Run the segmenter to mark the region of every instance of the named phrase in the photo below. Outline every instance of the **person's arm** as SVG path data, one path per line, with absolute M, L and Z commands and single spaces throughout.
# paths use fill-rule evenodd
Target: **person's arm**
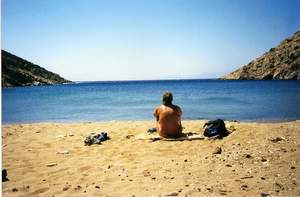
M 180 107 L 178 107 L 179 109 L 179 116 L 181 117 L 183 113 Z
M 155 118 L 156 116 L 156 121 L 160 120 L 159 119 L 158 110 L 158 108 L 156 108 L 153 115 L 154 115 Z
M 181 117 L 183 113 L 182 112 L 181 108 L 178 106 L 177 107 L 178 121 L 179 126 L 180 125 L 181 130 L 183 130 L 183 128 L 181 122 Z
M 181 108 L 179 106 L 175 106 L 176 115 L 179 117 L 181 117 L 183 113 L 182 112 Z

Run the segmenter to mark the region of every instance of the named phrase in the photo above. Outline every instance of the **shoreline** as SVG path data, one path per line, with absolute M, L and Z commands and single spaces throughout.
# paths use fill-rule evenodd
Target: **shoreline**
M 67 121 L 52 121 L 32 122 L 21 122 L 9 123 L 5 123 L 1 122 L 2 126 L 17 125 L 36 124 L 82 124 L 101 123 L 121 122 L 153 122 L 155 125 L 155 120 L 153 119 L 147 119 L 143 120 L 113 120 L 93 121 L 72 121 L 74 120 Z M 223 119 L 225 123 L 226 122 L 231 123 L 235 122 L 240 123 L 268 123 L 283 123 L 296 122 L 300 122 L 300 119 L 296 119 L 270 120 L 260 120 L 262 121 L 256 120 L 227 120 Z M 202 122 L 205 122 L 214 119 L 185 119 L 181 121 L 183 122 L 196 121 Z
M 188 141 L 160 141 L 134 140 L 134 137 L 147 132 L 148 128 L 155 126 L 155 120 L 150 121 L 119 121 L 75 123 L 46 123 L 2 125 L 2 167 L 7 170 L 9 181 L 2 182 L 2 196 L 9 196 L 72 196 L 76 195 L 85 196 L 164 196 L 168 195 L 187 196 L 258 196 L 262 194 L 294 196 L 300 195 L 300 175 L 298 166 L 300 162 L 300 122 L 266 123 L 225 122 L 227 127 L 232 131 L 230 135 L 220 140 L 211 140 L 207 139 Z M 88 133 L 106 131 L 111 139 L 99 145 L 84 146 L 84 140 Z M 185 120 L 181 122 L 185 128 L 183 132 L 203 133 L 204 120 Z M 217 148 L 221 149 L 220 154 L 214 152 Z

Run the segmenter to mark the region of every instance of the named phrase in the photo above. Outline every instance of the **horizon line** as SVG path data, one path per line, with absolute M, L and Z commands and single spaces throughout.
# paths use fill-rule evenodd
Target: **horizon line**
M 178 78 L 180 79 L 176 78 L 170 78 L 166 79 L 128 79 L 112 80 L 97 80 L 87 81 L 89 80 L 85 81 L 86 80 L 82 81 L 71 81 L 74 83 L 81 83 L 98 82 L 129 82 L 133 81 L 131 82 L 140 81 L 172 81 L 189 80 L 218 80 L 221 78 Z

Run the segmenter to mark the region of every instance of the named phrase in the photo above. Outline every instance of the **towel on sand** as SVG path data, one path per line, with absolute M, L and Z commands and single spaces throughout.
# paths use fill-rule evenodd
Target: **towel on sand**
M 203 135 L 194 133 L 183 134 L 183 136 L 178 138 L 165 138 L 158 135 L 160 134 L 156 133 L 150 133 L 152 134 L 146 133 L 147 134 L 143 133 L 144 134 L 140 134 L 133 139 L 138 140 L 145 140 L 154 141 L 158 140 L 171 141 L 177 141 L 190 140 L 188 141 L 195 140 L 202 140 L 204 139 Z

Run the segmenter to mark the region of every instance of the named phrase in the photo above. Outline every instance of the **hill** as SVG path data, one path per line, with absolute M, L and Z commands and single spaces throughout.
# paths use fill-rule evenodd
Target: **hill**
M 233 72 L 222 77 L 221 79 L 232 80 L 267 80 L 283 80 L 300 79 L 300 30 L 292 36 L 284 40 L 276 47 L 272 48 L 261 56 L 252 61 L 248 64 L 240 68 Z
M 71 82 L 71 81 L 65 79 L 58 75 L 30 62 L 12 54 L 4 50 L 2 50 L 2 87 L 26 86 L 47 85 L 64 83 Z

